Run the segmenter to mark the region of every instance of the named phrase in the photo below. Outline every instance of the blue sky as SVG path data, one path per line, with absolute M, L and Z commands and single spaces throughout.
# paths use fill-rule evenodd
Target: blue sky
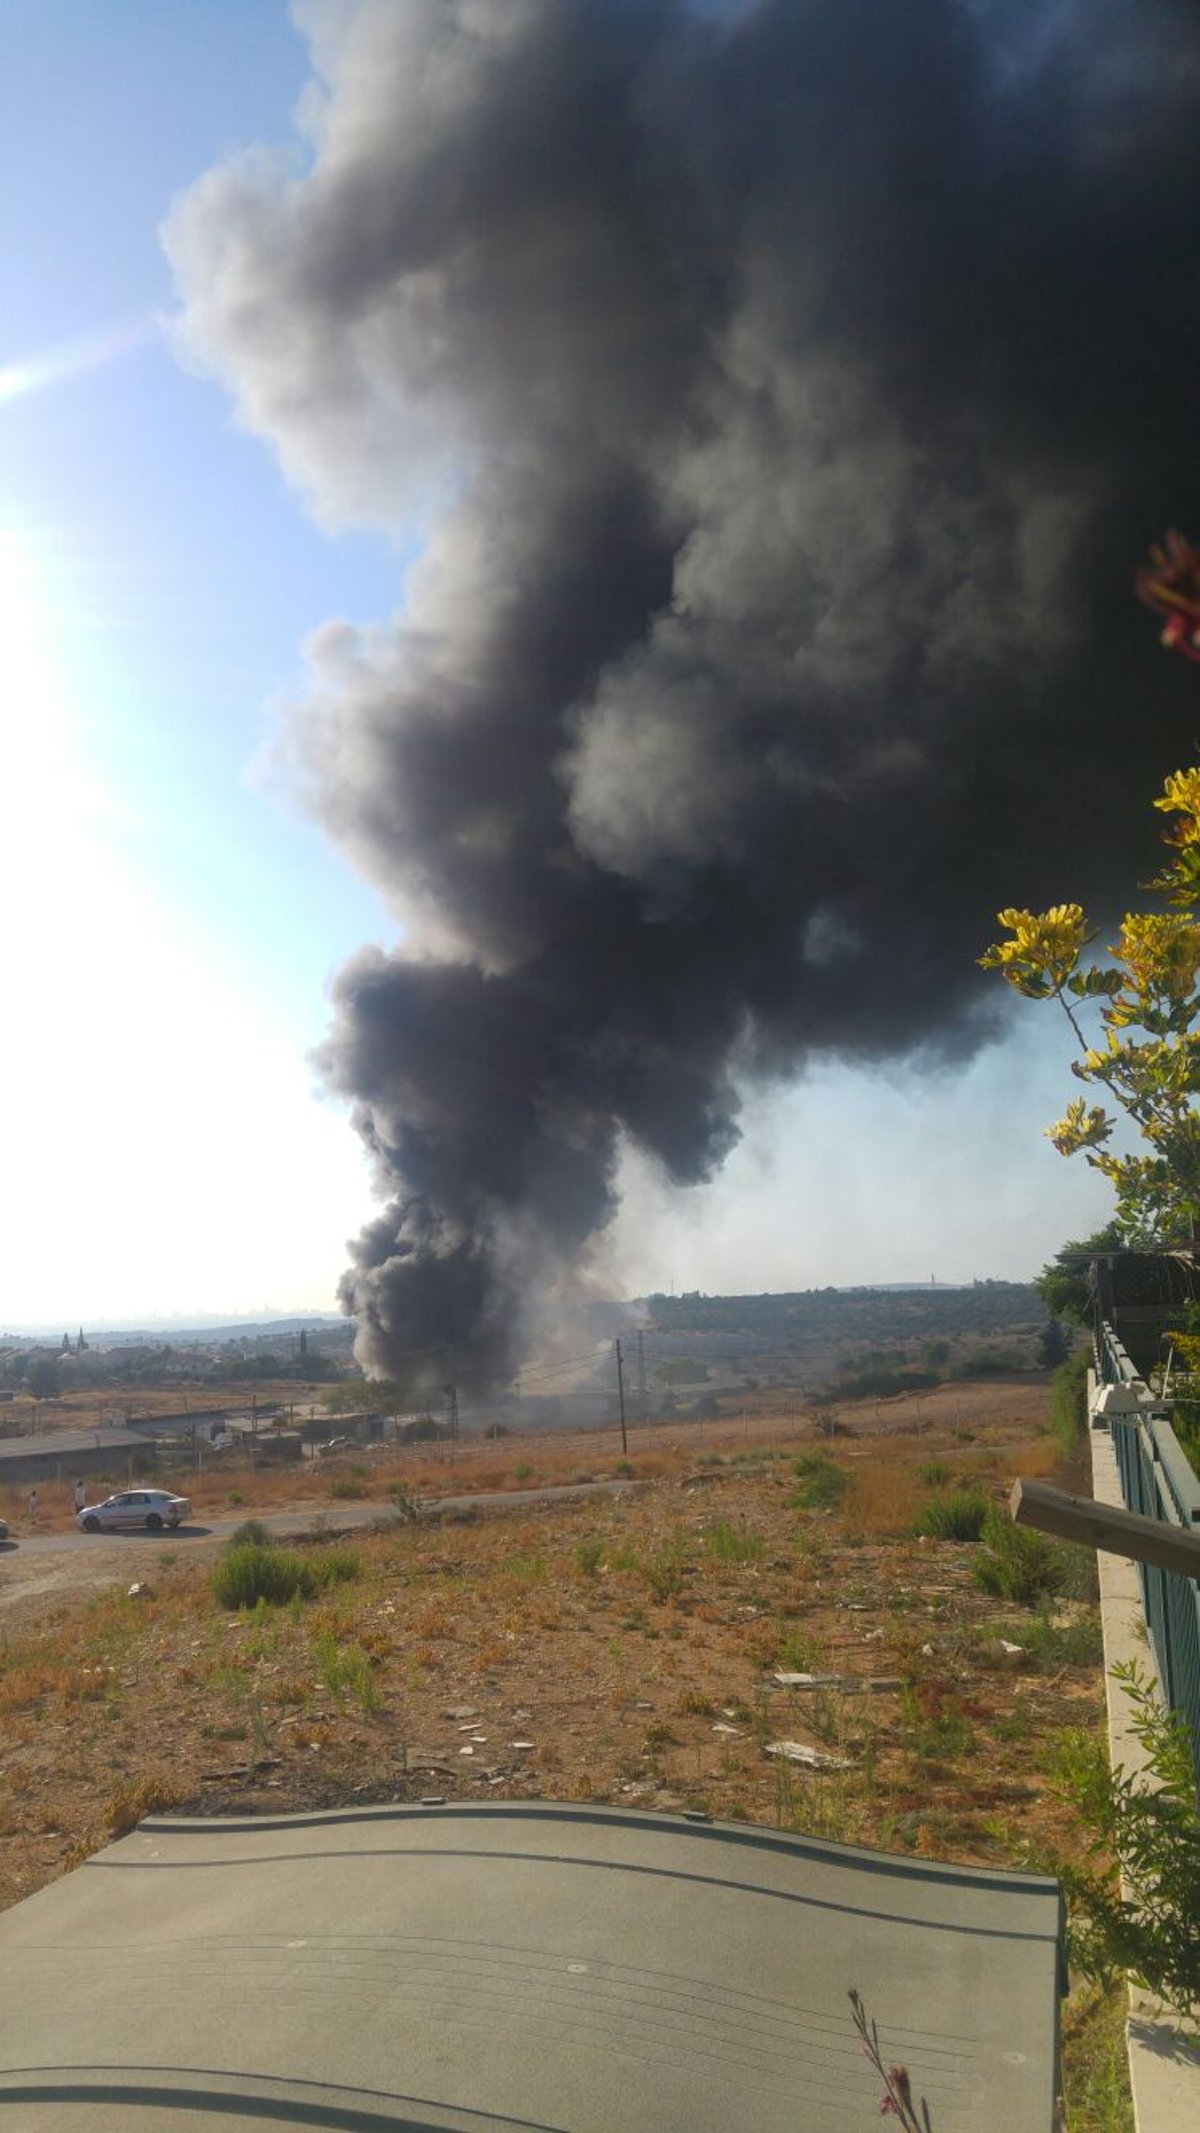
M 304 639 L 326 619 L 383 620 L 400 599 L 403 561 L 379 534 L 321 531 L 261 443 L 238 430 L 222 388 L 184 368 L 163 326 L 174 300 L 158 229 L 177 193 L 233 150 L 260 142 L 301 150 L 290 116 L 308 73 L 306 46 L 277 0 L 8 0 L 0 16 L 0 166 L 10 237 L 0 256 L 0 635 L 6 652 L 3 894 L 6 1018 L 0 1091 L 6 1152 L 0 1324 L 138 1319 L 197 1310 L 330 1309 L 347 1238 L 372 1211 L 364 1162 L 347 1120 L 316 1093 L 306 1055 L 323 1036 L 329 975 L 362 942 L 396 935 L 384 905 L 291 805 L 266 766 L 275 706 L 302 688 Z M 1040 1137 L 1070 1089 L 1061 1034 L 1030 1009 L 1011 1042 L 947 1077 L 914 1067 L 866 1077 L 827 1066 L 794 1091 L 749 1106 L 746 1141 L 715 1185 L 681 1202 L 631 1158 L 624 1206 L 603 1267 L 611 1287 L 777 1288 L 859 1280 L 1026 1274 L 1064 1238 L 1105 1217 L 1107 1193 Z

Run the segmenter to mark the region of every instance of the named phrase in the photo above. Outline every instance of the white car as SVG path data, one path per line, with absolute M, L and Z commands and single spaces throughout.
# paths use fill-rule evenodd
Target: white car
M 141 1529 L 159 1531 L 165 1528 L 175 1529 L 191 1512 L 192 1506 L 189 1500 L 161 1490 L 137 1489 L 115 1494 L 94 1505 L 86 1505 L 76 1516 L 76 1526 L 87 1532 Z

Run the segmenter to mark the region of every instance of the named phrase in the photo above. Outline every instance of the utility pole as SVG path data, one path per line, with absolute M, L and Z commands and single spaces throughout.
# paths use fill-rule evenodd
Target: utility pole
M 622 1451 L 624 1455 L 627 1451 L 626 1419 L 623 1374 L 623 1363 L 621 1343 L 619 1337 L 615 1342 L 618 1381 Z
M 455 1348 L 451 1345 L 447 1347 L 447 1381 L 443 1389 L 448 1401 L 448 1434 L 451 1442 L 457 1441 L 459 1431 L 459 1412 L 455 1365 Z

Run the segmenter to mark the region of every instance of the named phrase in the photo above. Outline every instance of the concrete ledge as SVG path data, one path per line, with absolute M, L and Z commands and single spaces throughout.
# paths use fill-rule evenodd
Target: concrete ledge
M 1135 2117 L 1138 2133 L 1183 2133 L 1183 2128 L 1200 2127 L 1200 2034 L 1184 2032 L 1172 2017 L 1157 2013 L 1158 2003 L 1149 1995 L 1131 1988 L 1127 2037 Z M 1153 1650 L 1146 1631 L 1137 1568 L 1132 1561 L 1100 1552 L 1098 1560 L 1110 1755 L 1112 1763 L 1135 1773 L 1147 1762 L 1142 1745 L 1131 1729 L 1132 1707 L 1123 1686 L 1112 1678 L 1112 1666 L 1132 1660 L 1161 1688 Z M 1097 1501 L 1117 1505 L 1123 1502 L 1114 1447 L 1106 1429 L 1091 1430 L 1093 1494 Z

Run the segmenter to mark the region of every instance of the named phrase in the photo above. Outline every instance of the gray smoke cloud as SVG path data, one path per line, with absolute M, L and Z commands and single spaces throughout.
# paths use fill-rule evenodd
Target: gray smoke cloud
M 1001 902 L 1107 895 L 1146 868 L 1138 802 L 1195 744 L 1194 680 L 1156 651 L 1129 580 L 1165 523 L 1196 524 L 1200 350 L 1200 39 L 1193 9 L 1161 0 L 996 0 L 311 0 L 294 10 L 315 61 L 295 156 L 246 155 L 207 174 L 174 208 L 165 235 L 182 296 L 182 332 L 321 518 L 422 538 L 397 618 L 366 631 L 331 622 L 312 643 L 313 689 L 293 720 L 294 759 L 309 807 L 404 921 L 402 953 L 363 952 L 340 975 L 323 1068 L 371 1150 L 387 1205 L 354 1246 L 343 1292 L 372 1370 L 444 1341 L 477 1384 L 512 1368 L 529 1298 L 569 1283 L 613 1213 L 616 1154 L 627 1135 L 683 1184 L 709 1177 L 737 1138 L 738 1089 L 825 1055 L 963 1054 L 985 1038 L 993 1009 L 973 964 Z

